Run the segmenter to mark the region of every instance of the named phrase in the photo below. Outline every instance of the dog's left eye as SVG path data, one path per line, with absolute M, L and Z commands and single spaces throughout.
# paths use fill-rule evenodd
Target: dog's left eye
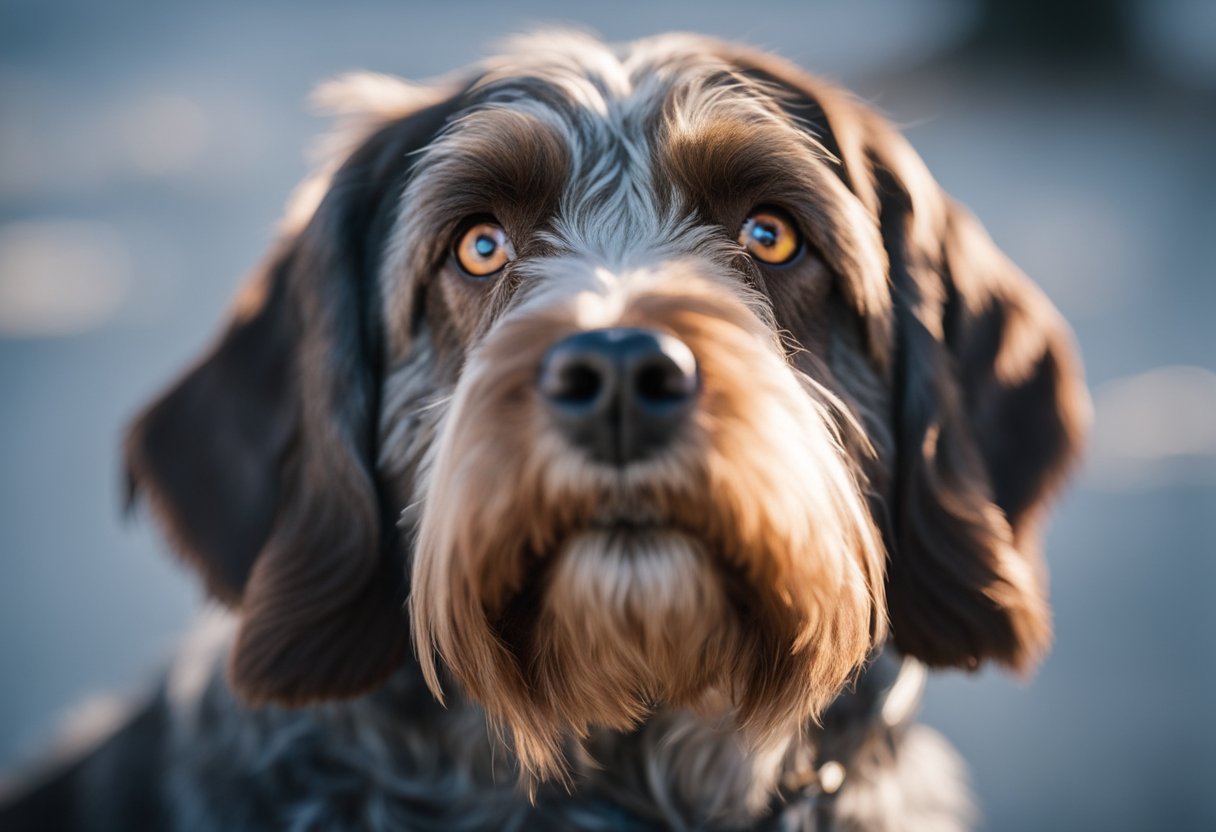
M 516 255 L 511 242 L 502 226 L 495 222 L 486 220 L 472 224 L 460 235 L 454 248 L 454 255 L 460 268 L 467 274 L 474 277 L 486 277 L 499 271 Z
M 802 250 L 802 239 L 791 217 L 781 209 L 768 207 L 754 209 L 746 219 L 739 232 L 738 241 L 756 260 L 769 265 L 783 265 L 791 262 L 798 257 Z

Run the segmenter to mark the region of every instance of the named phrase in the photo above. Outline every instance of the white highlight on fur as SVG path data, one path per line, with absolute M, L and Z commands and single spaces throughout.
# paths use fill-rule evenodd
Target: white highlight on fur
M 905 657 L 897 680 L 887 695 L 882 707 L 881 717 L 888 726 L 896 726 L 908 719 L 911 712 L 918 704 L 927 680 L 927 669 L 922 663 L 910 657 Z
M 167 678 L 167 694 L 170 706 L 181 718 L 186 718 L 197 707 L 207 687 L 211 683 L 217 669 L 223 662 L 234 638 L 238 624 L 238 618 L 226 610 L 216 607 L 209 607 L 200 617 L 198 624 L 189 632 L 181 644 Z
M 973 829 L 977 815 L 970 792 L 963 762 L 941 735 L 926 726 L 916 725 L 911 728 L 897 749 L 890 753 L 890 758 L 866 769 L 864 778 L 851 778 L 848 786 L 839 793 L 836 806 L 842 828 L 874 830 L 914 830 L 926 832 L 966 832 Z
M 825 794 L 835 794 L 844 783 L 846 773 L 844 768 L 839 762 L 829 761 L 820 767 L 817 772 L 819 784 Z

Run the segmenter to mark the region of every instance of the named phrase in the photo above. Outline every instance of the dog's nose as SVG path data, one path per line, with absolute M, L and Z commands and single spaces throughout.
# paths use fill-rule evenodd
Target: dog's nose
M 661 332 L 631 328 L 611 328 L 575 333 L 552 346 L 543 359 L 538 387 L 559 427 L 571 442 L 586 450 L 598 461 L 621 465 L 643 459 L 666 446 L 690 413 L 699 388 L 696 361 L 690 349 L 678 338 Z

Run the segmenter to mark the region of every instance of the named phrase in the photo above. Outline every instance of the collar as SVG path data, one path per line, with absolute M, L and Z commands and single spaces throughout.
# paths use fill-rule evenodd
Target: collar
M 854 684 L 843 691 L 826 711 L 820 724 L 808 730 L 809 742 L 801 744 L 791 753 L 770 808 L 770 822 L 761 828 L 777 830 L 801 828 L 797 821 L 809 814 L 816 818 L 815 830 L 831 830 L 834 825 L 836 796 L 849 778 L 855 775 L 862 749 L 878 736 L 893 739 L 911 724 L 919 708 L 927 675 L 925 666 L 915 659 L 898 655 L 892 646 L 888 645 L 879 651 L 857 678 Z

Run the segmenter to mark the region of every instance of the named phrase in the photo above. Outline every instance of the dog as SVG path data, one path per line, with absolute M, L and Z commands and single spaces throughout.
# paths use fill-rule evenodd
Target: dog
M 205 357 L 133 422 L 125 446 L 132 502 L 143 496 L 177 550 L 221 606 L 190 639 L 152 698 L 104 743 L 30 785 L 0 813 L 3 829 L 625 829 L 950 830 L 967 828 L 972 812 L 960 761 L 915 715 L 926 670 L 996 663 L 1027 674 L 1048 648 L 1052 630 L 1039 542 L 1044 513 L 1083 444 L 1089 405 L 1070 331 L 1050 302 L 992 243 L 975 219 L 943 193 L 907 142 L 872 109 L 775 56 L 703 37 L 670 34 L 612 48 L 584 35 L 546 32 L 512 41 L 504 55 L 428 85 L 363 74 L 322 87 L 320 97 L 344 122 L 325 165 L 291 200 L 278 245 L 238 296 L 227 328 Z

